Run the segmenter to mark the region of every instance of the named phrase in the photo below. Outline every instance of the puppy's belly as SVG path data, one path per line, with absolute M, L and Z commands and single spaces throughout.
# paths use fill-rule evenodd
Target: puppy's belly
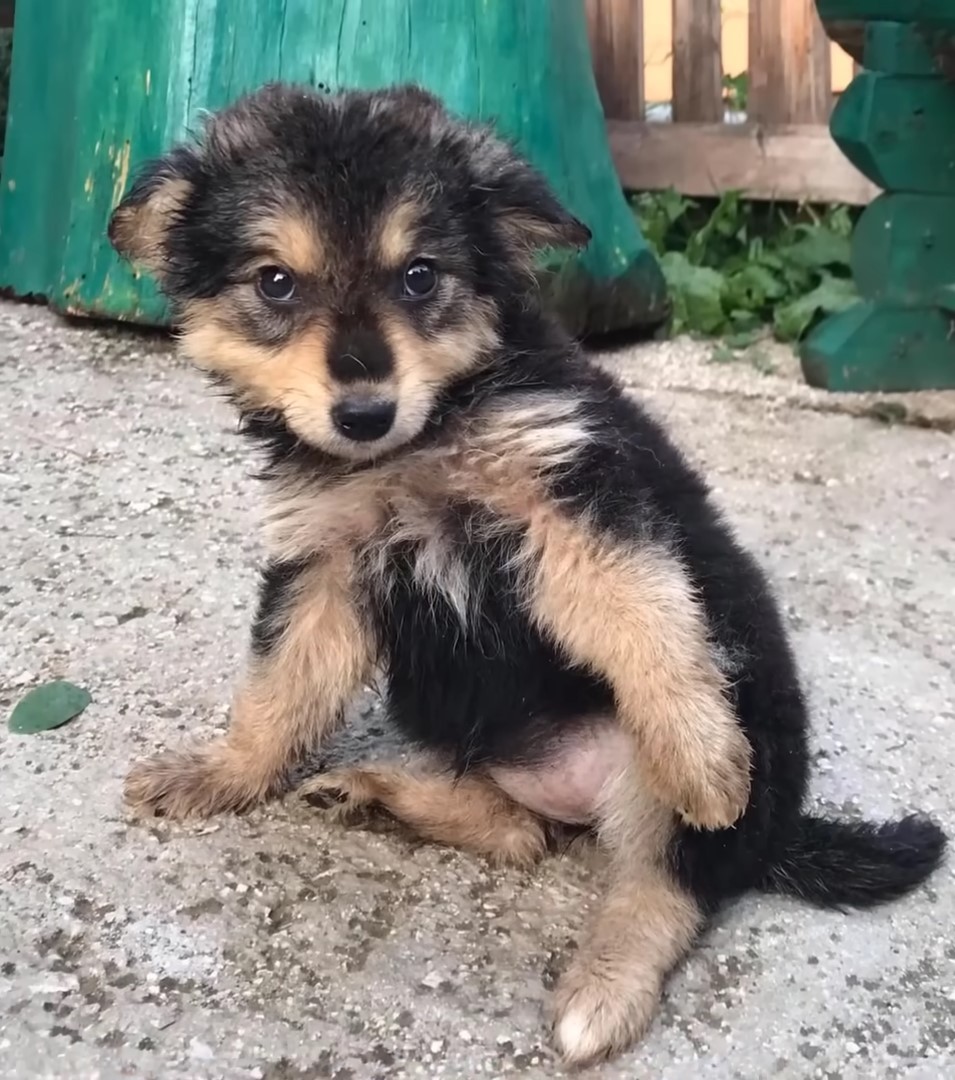
M 542 763 L 530 766 L 494 766 L 489 769 L 492 779 L 510 797 L 542 817 L 571 825 L 588 825 L 596 821 L 603 796 L 609 784 L 625 767 L 633 752 L 632 743 L 614 720 L 598 720 L 559 743 Z

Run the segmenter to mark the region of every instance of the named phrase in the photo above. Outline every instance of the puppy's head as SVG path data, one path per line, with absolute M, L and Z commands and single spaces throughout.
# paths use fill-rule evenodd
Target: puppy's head
M 500 309 L 527 288 L 527 274 L 539 249 L 584 245 L 590 232 L 563 209 L 540 176 L 488 131 L 454 121 L 434 97 L 414 87 L 327 97 L 297 88 L 270 86 L 211 117 L 198 141 L 178 148 L 146 169 L 111 218 L 109 236 L 118 251 L 155 275 L 177 313 L 185 354 L 226 381 L 243 409 L 278 412 L 296 437 L 339 458 L 363 459 L 396 449 L 420 433 L 443 387 L 476 369 L 498 345 Z

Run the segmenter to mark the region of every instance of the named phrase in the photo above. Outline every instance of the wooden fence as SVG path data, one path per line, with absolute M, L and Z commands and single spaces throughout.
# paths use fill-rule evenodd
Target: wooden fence
M 833 103 L 830 41 L 817 16 L 815 0 L 749 0 L 748 100 L 745 123 L 727 122 L 723 88 L 721 0 L 672 0 L 673 82 L 671 100 L 672 122 L 647 121 L 644 89 L 644 0 L 586 0 L 596 80 L 606 113 L 612 151 L 624 187 L 636 190 L 674 189 L 691 196 L 709 196 L 736 189 L 753 198 L 866 204 L 877 191 L 844 157 L 829 137 L 828 122 Z M 836 36 L 854 52 L 859 52 L 851 27 L 836 28 Z

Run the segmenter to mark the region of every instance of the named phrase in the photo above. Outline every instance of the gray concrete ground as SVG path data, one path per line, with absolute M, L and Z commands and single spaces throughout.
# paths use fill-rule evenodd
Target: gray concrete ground
M 0 305 L 2 711 L 34 684 L 62 675 L 90 688 L 95 701 L 77 722 L 42 736 L 0 736 L 0 1077 L 320 1078 L 562 1076 L 546 1045 L 547 991 L 573 948 L 599 887 L 600 862 L 570 853 L 532 873 L 493 871 L 477 860 L 387 832 L 340 831 L 295 802 L 192 827 L 128 824 L 120 804 L 121 777 L 131 757 L 223 724 L 233 675 L 242 657 L 256 565 L 255 486 L 228 413 L 159 341 L 112 331 L 64 326 L 43 309 Z M 635 350 L 614 360 L 703 464 L 742 534 L 778 582 L 816 712 L 817 802 L 848 815 L 891 815 L 918 806 L 954 828 L 955 439 L 944 431 L 955 411 L 952 395 L 916 401 L 905 424 L 888 425 L 838 411 L 872 404 L 836 401 L 799 388 L 784 350 L 756 363 L 714 364 L 708 346 L 680 342 Z M 820 912 L 780 899 L 750 898 L 726 913 L 671 982 L 661 1017 L 642 1047 L 591 1075 L 608 1078 L 929 1078 L 955 1075 L 955 891 L 948 867 L 915 896 L 887 910 L 851 916 Z M 363 727 L 375 737 L 377 714 L 367 707 Z

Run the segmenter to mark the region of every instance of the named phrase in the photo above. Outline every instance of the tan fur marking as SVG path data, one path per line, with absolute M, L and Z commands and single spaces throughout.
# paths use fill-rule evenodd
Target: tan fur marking
M 751 749 L 727 701 L 725 680 L 711 653 L 704 613 L 685 572 L 673 554 L 647 544 L 628 548 L 598 535 L 554 505 L 541 488 L 541 473 L 572 455 L 589 438 L 584 422 L 575 416 L 574 401 L 555 396 L 491 414 L 483 428 L 470 434 L 460 458 L 451 458 L 444 464 L 449 484 L 527 528 L 524 556 L 530 612 L 543 630 L 559 642 L 573 660 L 603 675 L 613 686 L 622 723 L 634 733 L 650 785 L 668 806 L 678 809 L 688 823 L 705 828 L 729 827 L 742 814 L 748 798 Z
M 555 997 L 555 1044 L 568 1062 L 579 1065 L 623 1050 L 646 1031 L 656 1012 L 665 977 L 688 951 L 703 922 L 697 903 L 674 881 L 667 867 L 667 853 L 675 825 L 674 815 L 643 786 L 634 761 L 624 764 L 605 789 L 598 828 L 599 839 L 611 852 L 611 884 L 588 935 L 558 985 Z
M 134 811 L 144 815 L 159 813 L 176 818 L 207 815 L 228 810 L 241 810 L 275 793 L 288 769 L 305 750 L 316 745 L 337 723 L 342 709 L 372 666 L 371 644 L 354 607 L 351 593 L 353 569 L 351 555 L 344 554 L 328 559 L 304 573 L 286 612 L 287 627 L 275 647 L 264 657 L 255 658 L 234 700 L 227 736 L 199 748 L 167 752 L 135 765 L 126 781 L 126 798 Z
M 334 401 L 334 392 L 328 372 L 327 355 L 329 332 L 322 323 L 315 321 L 284 346 L 272 349 L 255 344 L 230 327 L 235 315 L 228 298 L 192 301 L 185 311 L 180 336 L 180 350 L 200 368 L 228 376 L 244 408 L 280 409 L 294 431 L 304 437 L 325 440 L 333 437 L 330 411 Z
M 748 798 L 751 750 L 725 697 L 726 684 L 710 653 L 705 620 L 700 603 L 675 556 L 648 545 L 628 549 L 593 534 L 552 507 L 541 506 L 529 522 L 526 546 L 531 613 L 543 630 L 557 639 L 572 659 L 602 674 L 613 686 L 621 722 L 635 733 L 649 783 L 664 803 L 678 810 L 689 823 L 706 828 L 730 827 L 743 812 Z
M 381 318 L 382 331 L 394 355 L 399 378 L 403 389 L 410 384 L 420 383 L 435 388 L 443 385 L 450 376 L 464 373 L 473 368 L 481 356 L 498 346 L 499 338 L 495 328 L 493 307 L 473 300 L 468 318 L 461 326 L 452 326 L 436 336 L 423 337 L 417 334 L 405 322 L 394 317 Z
M 111 224 L 111 241 L 119 253 L 151 272 L 161 275 L 165 260 L 165 243 L 168 230 L 173 217 L 183 206 L 191 191 L 190 182 L 180 178 L 166 179 L 142 204 L 123 204 L 118 207 L 113 216 Z
M 568 1063 L 579 1065 L 620 1052 L 644 1034 L 657 1011 L 665 977 L 688 951 L 701 927 L 702 917 L 697 904 L 659 867 L 646 867 L 639 879 L 621 878 L 613 885 L 588 936 L 558 984 L 555 999 L 554 1037 L 558 1049 Z
M 414 250 L 415 226 L 421 214 L 421 208 L 415 201 L 406 199 L 398 202 L 382 216 L 378 237 L 379 258 L 384 267 L 398 267 L 418 253 Z
M 590 437 L 584 423 L 575 417 L 576 403 L 556 399 L 484 415 L 449 444 L 401 455 L 398 459 L 358 473 L 315 481 L 302 479 L 297 475 L 273 484 L 267 494 L 265 538 L 271 552 L 282 559 L 297 559 L 345 541 L 356 545 L 391 520 L 397 539 L 425 539 L 432 534 L 434 521 L 450 496 L 482 500 L 508 522 L 526 523 L 532 507 L 541 505 L 540 472 L 563 462 Z
M 273 260 L 278 264 L 301 275 L 320 275 L 326 266 L 326 252 L 315 224 L 296 212 L 289 210 L 270 217 L 256 219 L 246 231 L 247 239 L 268 254 L 264 257 Z
M 297 560 L 345 544 L 356 548 L 386 526 L 388 517 L 387 500 L 390 476 L 373 470 L 328 484 L 316 483 L 297 474 L 271 482 L 266 491 L 263 537 L 269 553 L 279 560 Z
M 331 810 L 347 820 L 360 808 L 377 805 L 427 839 L 485 856 L 498 864 L 529 865 L 541 859 L 546 845 L 544 828 L 540 819 L 511 800 L 488 779 L 474 775 L 456 779 L 450 772 L 419 765 L 413 768 L 386 763 L 338 769 L 312 777 L 297 790 L 297 794 L 307 797 L 332 796 L 338 800 Z

